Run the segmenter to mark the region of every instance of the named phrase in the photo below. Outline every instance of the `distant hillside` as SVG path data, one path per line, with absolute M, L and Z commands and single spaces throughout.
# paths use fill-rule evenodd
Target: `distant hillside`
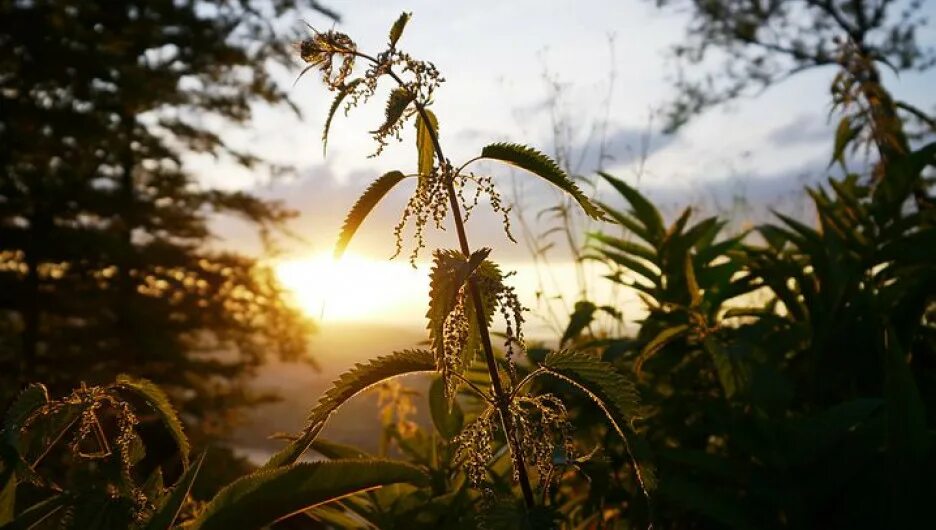
M 320 366 L 320 372 L 302 363 L 273 363 L 261 369 L 251 388 L 263 392 L 274 391 L 282 397 L 282 401 L 257 407 L 249 412 L 244 424 L 235 430 L 234 443 L 239 450 L 255 461 L 261 461 L 274 451 L 281 447 L 283 442 L 268 439 L 274 432 L 295 432 L 303 426 L 307 414 L 335 378 L 356 363 L 400 349 L 414 347 L 426 338 L 425 330 L 416 327 L 408 328 L 361 323 L 357 324 L 323 324 L 311 340 L 310 350 Z M 367 450 L 376 451 L 378 442 L 377 432 L 378 426 L 375 394 L 369 393 L 354 399 L 337 413 L 323 433 L 323 437 L 338 442 L 353 444 Z M 417 376 L 401 380 L 421 390 L 425 389 L 426 383 Z M 428 417 L 423 403 L 417 403 L 420 408 L 420 420 L 425 421 Z

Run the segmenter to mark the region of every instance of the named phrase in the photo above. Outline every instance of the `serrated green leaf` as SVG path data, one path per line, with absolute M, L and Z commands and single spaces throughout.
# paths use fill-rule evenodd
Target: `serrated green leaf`
M 609 182 L 628 202 L 631 206 L 636 217 L 644 226 L 647 231 L 652 243 L 658 245 L 661 241 L 665 233 L 665 228 L 662 216 L 655 206 L 634 188 L 630 186 L 621 180 L 606 173 L 600 172 L 599 174 Z
M 168 397 L 157 385 L 146 379 L 135 378 L 122 374 L 117 377 L 116 386 L 118 390 L 123 390 L 139 398 L 149 405 L 166 427 L 177 445 L 184 465 L 188 467 L 190 446 L 177 413 L 171 404 Z
M 161 502 L 145 526 L 145 530 L 169 530 L 175 522 L 184 502 L 192 487 L 205 458 L 205 453 L 202 453 L 180 478 L 172 489 Z
M 434 150 L 433 135 L 438 135 L 438 120 L 431 110 L 426 109 L 424 112 L 428 118 L 428 126 L 421 114 L 417 115 L 415 124 L 417 132 L 416 137 L 416 141 L 418 157 L 418 173 L 423 176 L 429 175 L 432 171 L 434 162 L 435 152 Z
M 543 178 L 570 195 L 577 201 L 588 216 L 595 219 L 602 220 L 606 218 L 602 209 L 595 205 L 580 189 L 566 173 L 549 157 L 533 148 L 517 144 L 503 143 L 487 145 L 482 149 L 481 157 L 501 161 L 522 168 Z
M 415 99 L 415 94 L 404 88 L 400 87 L 395 89 L 391 92 L 386 105 L 385 112 L 385 122 L 376 130 L 372 132 L 376 134 L 386 134 L 393 128 L 403 115 L 406 109 Z
M 319 400 L 318 404 L 309 414 L 307 426 L 302 435 L 274 455 L 262 468 L 267 469 L 292 464 L 305 452 L 333 413 L 348 400 L 360 393 L 388 379 L 411 373 L 435 371 L 435 361 L 432 353 L 425 350 L 404 350 L 388 355 L 379 357 L 363 364 L 359 363 L 353 368 L 340 376 Z
M 334 252 L 335 259 L 340 259 L 358 228 L 370 212 L 389 191 L 406 177 L 402 172 L 392 171 L 381 176 L 372 183 L 355 203 L 344 222 Z
M 26 420 L 38 409 L 49 402 L 48 390 L 41 384 L 30 384 L 18 394 L 16 398 L 7 411 L 4 419 L 3 430 L 6 441 L 11 447 L 19 448 L 19 434 Z
M 341 88 L 333 101 L 328 113 L 325 123 L 322 139 L 323 145 L 323 155 L 325 155 L 327 148 L 328 135 L 333 118 L 344 99 L 345 99 L 362 80 L 363 79 L 354 79 Z
M 433 267 L 430 273 L 430 301 L 427 316 L 427 326 L 433 351 L 436 357 L 437 367 L 446 378 L 449 367 L 443 362 L 444 350 L 443 328 L 446 320 L 455 307 L 459 291 L 472 276 L 476 277 L 485 315 L 489 325 L 496 306 L 496 297 L 500 288 L 502 276 L 497 265 L 485 259 L 491 249 L 482 249 L 473 253 L 467 260 L 460 251 L 440 249 L 434 253 Z M 460 355 L 459 369 L 465 370 L 470 366 L 480 345 L 480 338 L 474 303 L 471 297 L 465 297 L 465 312 L 468 328 L 468 339 Z M 448 380 L 448 399 L 453 399 L 455 390 L 458 385 Z
M 464 415 L 460 405 L 455 401 L 451 401 L 446 398 L 444 383 L 441 378 L 436 378 L 430 386 L 429 395 L 429 403 L 431 416 L 436 429 L 442 437 L 447 440 L 451 440 L 457 436 L 461 432 L 464 425 Z
M 391 484 L 408 483 L 420 486 L 428 484 L 428 476 L 417 467 L 401 462 L 385 460 L 337 460 L 333 461 L 294 464 L 290 466 L 261 470 L 241 478 L 222 489 L 206 506 L 204 510 L 189 528 L 193 530 L 218 530 L 236 528 L 260 528 L 295 513 L 360 492 Z
M 406 25 L 412 16 L 412 13 L 403 12 L 394 23 L 389 33 L 389 46 L 394 48 L 400 38 Z
M 319 438 L 312 442 L 311 447 L 312 449 L 328 459 L 367 459 L 373 456 L 355 447 L 326 440 Z
M 565 350 L 549 353 L 540 367 L 548 373 L 574 385 L 584 391 L 606 415 L 612 426 L 625 442 L 634 464 L 637 476 L 646 495 L 656 487 L 655 471 L 646 448 L 637 437 L 631 427 L 632 422 L 640 417 L 639 410 L 639 396 L 634 382 L 616 369 L 613 365 L 588 354 Z

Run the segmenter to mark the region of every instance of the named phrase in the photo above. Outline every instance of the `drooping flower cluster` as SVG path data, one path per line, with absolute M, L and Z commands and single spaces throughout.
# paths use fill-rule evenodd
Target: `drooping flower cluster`
M 402 252 L 403 246 L 404 232 L 411 219 L 415 225 L 413 237 L 415 244 L 408 259 L 414 267 L 420 252 L 425 246 L 425 226 L 431 222 L 437 230 L 444 231 L 444 224 L 449 208 L 449 200 L 445 183 L 453 171 L 451 164 L 445 162 L 439 167 L 434 168 L 430 175 L 420 177 L 415 191 L 408 201 L 405 207 L 400 219 L 394 229 L 396 251 L 393 257 L 397 256 Z
M 458 435 L 453 441 L 456 448 L 455 460 L 463 462 L 464 470 L 470 484 L 477 489 L 484 490 L 484 485 L 487 474 L 487 468 L 494 455 L 494 434 L 497 429 L 497 423 L 494 418 L 495 411 L 492 406 L 485 410 Z
M 22 433 L 30 433 L 39 421 L 52 421 L 78 413 L 72 435 L 67 447 L 73 456 L 86 460 L 99 460 L 114 457 L 114 449 L 108 441 L 109 437 L 102 424 L 101 415 L 105 413 L 114 418 L 116 433 L 110 436 L 116 449 L 116 457 L 119 463 L 122 481 L 130 490 L 136 515 L 141 518 L 149 502 L 143 491 L 134 481 L 130 470 L 134 462 L 134 448 L 140 442 L 135 428 L 139 420 L 129 404 L 111 393 L 108 388 L 97 386 L 88 387 L 83 384 L 69 395 L 59 400 L 49 401 L 30 414 L 23 423 Z M 43 440 L 47 447 L 56 444 L 55 440 Z M 47 435 L 43 429 L 35 429 L 37 435 Z
M 302 41 L 299 45 L 299 57 L 309 65 L 303 72 L 314 68 L 321 72 L 323 81 L 331 91 L 338 92 L 336 103 L 346 102 L 344 109 L 345 114 L 358 105 L 366 102 L 376 94 L 381 79 L 388 76 L 397 85 L 387 104 L 386 121 L 371 133 L 378 146 L 373 156 L 379 155 L 389 142 L 390 137 L 399 139 L 404 122 L 416 111 L 409 106 L 414 102 L 423 107 L 431 103 L 435 91 L 444 81 L 436 67 L 431 62 L 416 60 L 410 55 L 392 46 L 374 57 L 359 52 L 356 45 L 346 34 L 331 30 L 324 32 L 314 31 L 313 36 Z M 361 77 L 350 79 L 357 59 L 368 61 L 368 66 Z
M 300 58 L 309 65 L 303 72 L 316 67 L 322 74 L 323 82 L 332 90 L 342 90 L 346 85 L 346 81 L 352 72 L 354 67 L 357 50 L 356 45 L 348 35 L 332 30 L 324 32 L 315 32 L 313 36 L 302 41 L 299 46 Z M 335 62 L 340 62 L 340 66 L 335 72 Z
M 497 292 L 497 304 L 505 323 L 504 342 L 506 359 L 510 377 L 512 382 L 516 382 L 517 377 L 515 363 L 515 355 L 525 353 L 525 344 L 522 326 L 525 321 L 523 313 L 527 309 L 521 303 L 514 287 L 507 284 L 501 280 L 500 288 Z M 515 272 L 510 272 L 504 275 L 504 279 L 515 274 Z
M 510 410 L 515 429 L 522 448 L 524 460 L 534 465 L 538 472 L 540 487 L 547 488 L 554 477 L 555 460 L 554 455 L 557 450 L 562 451 L 565 462 L 573 460 L 573 429 L 564 403 L 557 397 L 550 393 L 536 396 L 524 396 L 515 398 L 510 405 Z M 515 466 L 515 480 L 519 480 Z

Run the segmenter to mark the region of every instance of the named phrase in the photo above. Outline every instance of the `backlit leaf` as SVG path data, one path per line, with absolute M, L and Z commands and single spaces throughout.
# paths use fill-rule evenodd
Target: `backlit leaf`
M 616 369 L 614 366 L 591 355 L 566 350 L 549 353 L 540 367 L 550 374 L 572 384 L 585 392 L 607 416 L 612 426 L 625 442 L 634 464 L 637 476 L 646 495 L 655 488 L 656 482 L 654 469 L 646 449 L 631 428 L 632 422 L 639 418 L 639 396 L 634 382 Z
M 403 12 L 394 23 L 389 33 L 389 41 L 390 47 L 394 47 L 400 38 L 406 25 L 412 16 L 412 13 Z
M 376 179 L 364 192 L 354 205 L 345 220 L 335 248 L 334 255 L 336 259 L 340 258 L 343 254 L 358 228 L 371 211 L 394 186 L 406 178 L 404 174 L 398 171 L 391 171 Z
M 209 502 L 196 520 L 188 528 L 192 530 L 216 530 L 238 528 L 262 528 L 295 513 L 360 492 L 391 484 L 406 483 L 425 485 L 428 481 L 427 475 L 417 467 L 404 463 L 385 460 L 337 460 L 308 463 L 300 463 L 273 469 L 263 469 L 239 479 L 225 487 Z
M 438 120 L 431 110 L 426 109 L 424 112 L 428 118 L 428 126 L 421 113 L 417 115 L 415 124 L 417 132 L 416 139 L 418 158 L 418 173 L 423 176 L 428 175 L 432 172 L 433 164 L 435 153 L 432 135 L 438 135 Z
M 274 455 L 263 467 L 267 469 L 292 464 L 305 452 L 333 413 L 348 400 L 360 393 L 388 379 L 411 373 L 435 371 L 435 361 L 431 352 L 424 350 L 405 350 L 379 357 L 366 363 L 357 363 L 355 367 L 341 375 L 321 398 L 308 417 L 307 427 L 300 436 Z
M 400 87 L 393 90 L 388 99 L 385 110 L 385 122 L 373 133 L 380 134 L 386 134 L 393 128 L 403 115 L 406 109 L 415 100 L 415 94 L 404 88 Z
M 604 212 L 587 197 L 573 181 L 553 160 L 544 154 L 530 147 L 516 144 L 504 143 L 496 143 L 482 148 L 481 157 L 501 161 L 522 168 L 543 178 L 572 196 L 580 205 L 589 217 L 600 220 L 605 218 Z
M 138 397 L 151 407 L 165 426 L 176 443 L 180 452 L 184 465 L 188 466 L 190 446 L 177 413 L 171 404 L 166 394 L 155 384 L 145 379 L 135 378 L 125 375 L 118 375 L 117 380 L 117 389 L 126 391 Z

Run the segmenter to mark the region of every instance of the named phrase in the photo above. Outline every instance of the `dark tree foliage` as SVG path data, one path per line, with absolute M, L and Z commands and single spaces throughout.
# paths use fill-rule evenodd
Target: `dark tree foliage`
M 924 70 L 933 66 L 936 56 L 933 49 L 920 44 L 917 31 L 927 23 L 921 12 L 921 0 L 657 0 L 657 5 L 687 10 L 691 17 L 685 41 L 672 49 L 677 68 L 676 88 L 679 94 L 666 111 L 666 130 L 673 131 L 709 107 L 764 88 L 794 74 L 816 67 L 841 65 L 846 67 L 855 55 L 866 58 L 871 66 L 867 74 L 878 78 L 878 64 L 897 71 Z M 919 118 L 926 117 L 911 106 L 901 103 L 897 107 Z M 693 72 L 701 64 L 706 72 L 700 76 Z
M 257 227 L 265 242 L 293 215 L 281 205 L 243 192 L 222 191 L 204 186 L 181 163 L 187 153 L 208 154 L 258 170 L 277 170 L 270 163 L 227 145 L 218 130 L 248 122 L 256 104 L 289 104 L 284 91 L 269 77 L 269 63 L 286 63 L 291 55 L 290 36 L 276 29 L 283 20 L 298 21 L 312 9 L 333 19 L 336 15 L 312 1 L 99 1 L 5 0 L 0 1 L 0 212 L 0 403 L 25 381 L 43 380 L 56 392 L 79 383 L 110 381 L 121 371 L 148 378 L 170 390 L 182 410 L 201 419 L 204 432 L 221 423 L 209 420 L 254 400 L 243 387 L 244 376 L 271 354 L 293 360 L 304 356 L 309 323 L 287 303 L 272 271 L 253 257 L 206 248 L 213 236 L 209 220 L 218 213 L 240 217 Z

